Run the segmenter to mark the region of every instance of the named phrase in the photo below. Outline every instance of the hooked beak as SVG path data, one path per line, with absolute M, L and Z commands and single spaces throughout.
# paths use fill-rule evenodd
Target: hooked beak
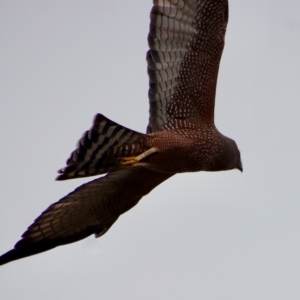
M 242 163 L 240 160 L 239 166 L 236 168 L 239 170 L 242 172 L 243 172 L 243 168 Z

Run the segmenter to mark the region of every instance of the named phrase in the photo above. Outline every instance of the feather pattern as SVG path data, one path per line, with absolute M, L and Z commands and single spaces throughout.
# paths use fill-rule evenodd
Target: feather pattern
M 92 127 L 83 134 L 82 138 L 78 141 L 76 149 L 71 154 L 66 162 L 66 166 L 58 171 L 61 174 L 55 179 L 60 180 L 64 180 L 74 178 L 83 177 L 101 174 L 111 171 L 114 171 L 120 168 L 118 161 L 120 157 L 136 155 L 146 150 L 146 147 L 144 143 L 146 135 L 129 129 L 118 124 L 110 120 L 101 114 L 96 114 Z
M 147 56 L 149 82 L 149 97 L 150 111 L 149 124 L 147 130 L 148 133 L 154 132 L 160 130 L 166 121 L 167 117 L 166 111 L 168 103 L 170 103 L 177 87 L 180 70 L 183 59 L 188 50 L 188 45 L 195 32 L 193 25 L 196 13 L 196 1 L 156 0 L 150 14 L 150 28 L 148 38 L 149 49 Z
M 178 0 L 155 0 L 150 16 L 150 30 L 148 38 L 149 48 L 147 55 L 149 86 L 150 117 L 147 132 L 149 133 L 161 130 L 174 130 L 174 128 L 188 128 L 190 123 L 207 121 L 213 122 L 215 94 L 218 70 L 221 56 L 224 45 L 224 38 L 228 17 L 228 5 L 226 0 L 211 1 L 207 0 L 192 0 L 188 1 Z
M 173 175 L 140 168 L 135 168 L 114 172 L 85 184 L 79 187 L 69 194 L 57 202 L 49 206 L 33 223 L 22 236 L 21 240 L 17 242 L 13 249 L 0 256 L 0 266 L 14 260 L 46 251 L 53 248 L 80 240 L 90 235 L 94 234 L 98 237 L 106 233 L 119 216 L 137 204 L 140 199 L 158 185 Z

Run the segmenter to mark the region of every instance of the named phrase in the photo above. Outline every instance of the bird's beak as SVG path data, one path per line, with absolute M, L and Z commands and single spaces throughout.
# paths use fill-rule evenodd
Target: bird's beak
M 243 171 L 243 167 L 241 162 L 240 161 L 238 168 L 237 169 L 241 171 L 242 173 Z

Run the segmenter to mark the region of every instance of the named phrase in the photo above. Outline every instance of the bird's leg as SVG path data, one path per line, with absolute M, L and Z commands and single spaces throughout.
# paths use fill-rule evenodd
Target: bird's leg
M 129 157 L 123 157 L 121 160 L 121 164 L 125 166 L 129 166 L 130 165 L 132 166 L 137 165 L 138 162 L 148 156 L 158 151 L 157 148 L 153 147 L 152 147 L 139 155 L 134 157 L 135 156 Z M 139 163 L 138 165 L 143 165 L 143 163 Z

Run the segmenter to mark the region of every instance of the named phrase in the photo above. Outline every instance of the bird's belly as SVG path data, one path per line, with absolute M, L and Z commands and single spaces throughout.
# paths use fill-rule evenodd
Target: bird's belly
M 195 147 L 195 140 L 194 140 L 180 136 L 180 138 L 167 140 L 167 137 L 163 140 L 156 141 L 150 146 L 157 148 L 157 152 L 152 154 L 144 160 L 148 163 L 149 168 L 159 171 L 163 172 L 174 173 L 193 172 L 200 171 L 204 170 L 206 160 L 204 156 L 202 156 L 202 150 L 200 146 Z
M 172 173 L 194 172 L 204 170 L 203 162 L 197 160 L 193 157 L 188 154 L 180 155 L 183 153 L 172 153 L 166 154 L 168 153 L 157 153 L 151 158 L 149 158 L 149 167 L 152 169 L 163 172 Z

